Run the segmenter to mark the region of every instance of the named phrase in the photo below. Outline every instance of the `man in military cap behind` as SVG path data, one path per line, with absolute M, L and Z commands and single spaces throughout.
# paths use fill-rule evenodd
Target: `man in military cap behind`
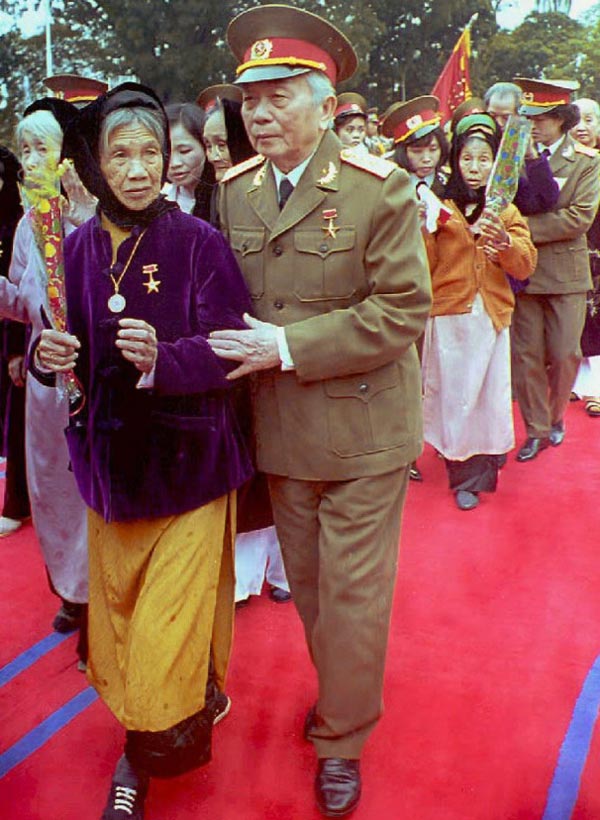
M 517 295 L 513 323 L 515 381 L 517 397 L 526 428 L 527 437 L 516 457 L 520 462 L 530 461 L 549 445 L 560 446 L 565 436 L 564 414 L 576 376 L 581 356 L 580 340 L 585 320 L 587 291 L 592 287 L 586 234 L 596 215 L 600 193 L 600 158 L 595 150 L 574 141 L 569 132 L 579 120 L 579 110 L 569 102 L 573 85 L 565 81 L 544 81 L 521 78 L 514 81 L 524 90 L 520 113 L 531 119 L 533 137 L 539 153 L 548 156 L 549 165 L 560 190 L 556 206 L 551 211 L 529 215 L 528 221 L 533 241 L 538 250 L 538 264 L 526 289 Z
M 357 806 L 361 790 L 359 760 L 365 741 L 381 715 L 384 665 L 397 560 L 400 521 L 410 464 L 422 449 L 420 368 L 414 342 L 422 331 L 430 306 L 429 274 L 417 217 L 416 201 L 406 174 L 387 161 L 345 150 L 329 127 L 336 105 L 334 83 L 353 75 L 357 60 L 347 39 L 320 17 L 285 6 L 259 6 L 239 15 L 229 26 L 228 41 L 240 63 L 237 80 L 243 90 L 243 118 L 252 144 L 261 155 L 229 170 L 222 184 L 221 221 L 248 283 L 257 319 L 247 317 L 248 330 L 211 333 L 211 345 L 218 355 L 241 362 L 231 377 L 253 373 L 255 429 L 258 468 L 268 474 L 275 520 L 293 596 L 303 622 L 309 651 L 318 675 L 318 699 L 307 715 L 304 735 L 313 742 L 319 759 L 315 784 L 318 807 L 327 816 L 342 817 Z

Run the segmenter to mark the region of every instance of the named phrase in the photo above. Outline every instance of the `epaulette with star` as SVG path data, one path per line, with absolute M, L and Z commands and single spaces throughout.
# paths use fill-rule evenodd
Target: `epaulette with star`
M 223 183 L 234 179 L 248 171 L 258 167 L 264 163 L 266 159 L 263 155 L 257 154 L 242 162 L 228 169 L 222 179 Z
M 382 179 L 386 179 L 397 166 L 393 163 L 385 159 L 369 154 L 359 154 L 350 149 L 343 149 L 340 154 L 341 161 L 372 174 Z
M 596 157 L 600 152 L 596 149 L 592 147 L 584 145 L 578 142 L 575 142 L 574 149 L 576 153 L 583 154 L 590 157 Z

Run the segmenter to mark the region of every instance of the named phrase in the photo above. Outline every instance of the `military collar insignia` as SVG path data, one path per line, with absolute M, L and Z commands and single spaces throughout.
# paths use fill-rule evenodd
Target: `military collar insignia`
M 255 187 L 260 187 L 264 180 L 267 167 L 264 163 L 258 170 L 255 175 L 253 179 L 252 185 Z
M 323 169 L 321 177 L 316 181 L 320 185 L 330 185 L 335 179 L 338 174 L 338 170 L 334 162 L 330 161 L 327 167 Z

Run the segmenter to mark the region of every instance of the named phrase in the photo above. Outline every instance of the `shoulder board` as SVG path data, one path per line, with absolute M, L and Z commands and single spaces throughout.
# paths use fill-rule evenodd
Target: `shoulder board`
M 342 150 L 340 154 L 340 159 L 344 162 L 374 175 L 382 179 L 386 179 L 397 166 L 393 163 L 385 159 L 370 154 L 362 155 L 357 154 L 351 150 Z
M 227 171 L 223 177 L 222 182 L 227 182 L 243 174 L 244 173 L 257 167 L 264 163 L 266 158 L 262 154 L 257 154 L 227 170 Z
M 593 157 L 597 156 L 600 152 L 596 149 L 582 144 L 578 142 L 575 142 L 574 147 L 575 152 L 586 155 L 586 156 Z

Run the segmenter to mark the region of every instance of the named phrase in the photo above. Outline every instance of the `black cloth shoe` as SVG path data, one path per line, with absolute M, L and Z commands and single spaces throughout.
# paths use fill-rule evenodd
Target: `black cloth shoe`
M 419 482 L 423 482 L 423 476 L 415 461 L 410 465 L 409 472 L 409 478 L 414 481 Z
M 317 804 L 321 813 L 327 817 L 342 817 L 351 813 L 358 805 L 361 794 L 361 783 L 359 765 L 360 761 L 356 759 L 330 758 L 321 758 L 318 762 L 318 768 L 315 783 L 315 791 Z
M 134 770 L 124 754 L 117 765 L 112 781 L 107 803 L 100 820 L 144 820 L 144 804 L 149 785 L 149 777 Z
M 549 440 L 551 445 L 555 447 L 560 445 L 563 441 L 565 436 L 565 427 L 564 422 L 561 421 L 556 423 L 552 424 L 551 429 L 549 436 Z
M 54 630 L 62 634 L 66 634 L 77 630 L 81 625 L 82 621 L 85 616 L 86 605 L 70 602 L 63 599 L 62 604 L 55 617 L 52 625 Z
M 538 453 L 549 446 L 549 439 L 547 438 L 528 437 L 516 456 L 516 460 L 520 462 L 525 462 L 534 459 Z
M 270 599 L 276 603 L 286 603 L 292 601 L 292 595 L 290 592 L 278 587 L 271 587 L 269 591 L 269 595 Z
M 457 506 L 460 510 L 466 511 L 471 510 L 477 507 L 479 503 L 479 499 L 477 493 L 464 490 L 458 490 L 455 495 L 455 499 Z

